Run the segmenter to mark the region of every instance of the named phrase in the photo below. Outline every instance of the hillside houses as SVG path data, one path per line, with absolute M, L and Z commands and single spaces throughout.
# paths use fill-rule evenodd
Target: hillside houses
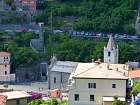
M 7 52 L 0 52 L 0 81 L 5 82 L 15 81 L 15 74 L 11 74 L 10 69 L 10 58 L 11 54 Z

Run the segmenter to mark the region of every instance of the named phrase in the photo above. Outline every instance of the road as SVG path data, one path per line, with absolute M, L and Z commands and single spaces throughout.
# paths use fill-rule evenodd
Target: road
M 36 24 L 22 24 L 24 25 L 16 24 L 0 24 L 0 28 L 1 32 L 3 30 L 9 30 L 16 31 L 20 31 L 24 29 L 29 30 L 29 29 L 34 31 L 39 30 L 39 26 Z

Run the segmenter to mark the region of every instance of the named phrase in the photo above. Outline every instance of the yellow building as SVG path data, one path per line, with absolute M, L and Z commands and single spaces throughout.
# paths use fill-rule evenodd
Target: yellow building
M 31 96 L 31 95 L 24 91 L 11 91 L 9 92 L 3 92 L 1 95 L 5 96 L 7 98 L 6 105 L 28 105 L 29 100 Z
M 114 99 L 112 98 L 117 95 L 121 101 L 125 101 L 126 93 L 126 87 L 128 76 L 128 69 L 129 69 L 128 65 L 124 64 L 111 64 L 98 62 L 95 62 L 91 63 L 79 63 L 76 69 L 71 75 L 69 79 L 69 105 L 111 105 Z

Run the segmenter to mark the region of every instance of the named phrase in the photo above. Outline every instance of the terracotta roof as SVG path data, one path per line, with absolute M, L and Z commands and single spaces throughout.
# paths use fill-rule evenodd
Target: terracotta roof
M 6 52 L 0 52 L 0 57 L 9 56 L 10 56 L 10 53 Z
M 76 69 L 72 75 L 73 78 L 89 78 L 93 79 L 91 78 L 104 79 L 128 79 L 128 65 L 124 64 L 112 64 L 102 63 L 98 64 L 94 63 L 79 63 Z
M 133 78 L 137 78 L 140 77 L 140 69 L 138 70 L 129 71 L 129 77 Z
M 6 101 L 6 96 L 2 95 L 0 95 L 0 105 L 5 105 Z
M 7 96 L 7 100 L 13 99 L 26 98 L 31 97 L 31 95 L 24 91 L 13 91 L 9 92 L 5 92 L 0 94 Z

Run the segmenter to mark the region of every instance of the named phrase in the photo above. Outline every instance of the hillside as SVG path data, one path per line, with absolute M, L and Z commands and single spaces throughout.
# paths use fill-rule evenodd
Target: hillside
M 137 15 L 137 11 L 139 0 L 75 0 L 58 0 L 54 2 L 49 2 L 46 9 L 47 11 L 45 15 L 44 13 L 42 16 L 38 16 L 36 19 L 36 21 L 43 21 L 47 24 L 50 25 L 51 21 L 51 12 L 53 17 L 52 19 L 53 23 L 53 27 L 62 28 L 66 28 L 76 30 L 83 30 L 100 32 L 127 33 L 133 34 L 135 31 L 134 27 L 136 15 Z M 46 18 L 46 15 L 49 17 L 47 23 L 45 16 Z M 65 18 L 69 16 L 71 18 Z M 43 17 L 44 15 L 44 19 Z

